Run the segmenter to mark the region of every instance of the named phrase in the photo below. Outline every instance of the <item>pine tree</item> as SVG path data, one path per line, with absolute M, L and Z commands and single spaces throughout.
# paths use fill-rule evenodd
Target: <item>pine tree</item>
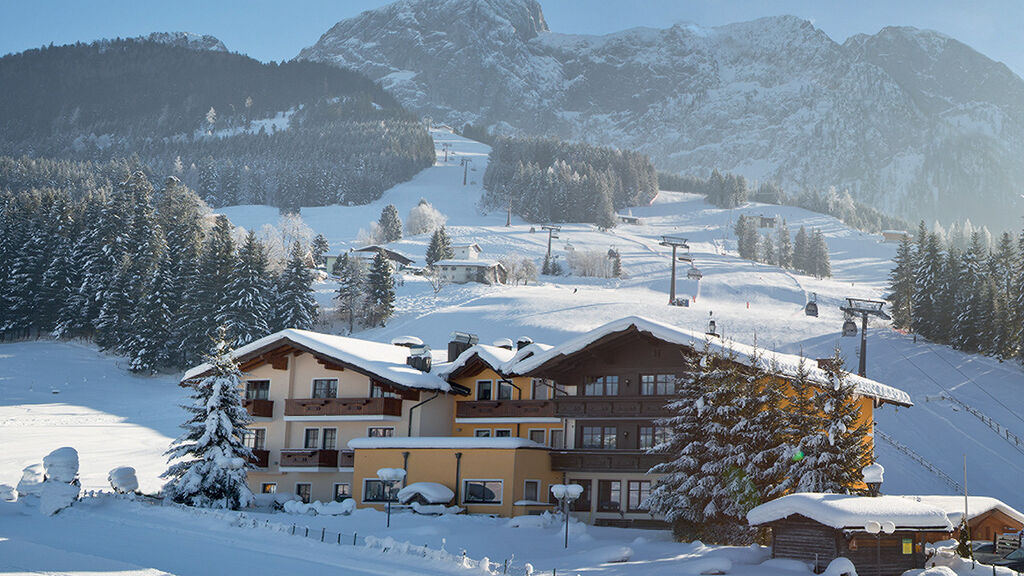
M 438 261 L 452 258 L 454 254 L 451 244 L 451 240 L 446 231 L 443 225 L 435 230 L 432 236 L 425 255 L 425 259 L 428 266 L 432 265 Z
M 772 239 L 767 234 L 761 237 L 759 256 L 761 261 L 767 264 L 773 265 L 776 263 L 777 259 L 775 252 L 775 245 Z
M 912 318 L 915 277 L 915 254 L 909 237 L 903 236 L 894 259 L 894 266 L 889 276 L 889 292 L 888 300 L 891 306 L 891 311 L 893 326 L 898 329 L 910 329 L 912 325 Z
M 177 358 L 177 347 L 173 337 L 174 320 L 168 303 L 174 300 L 174 276 L 176 272 L 171 265 L 171 257 L 169 251 L 163 250 L 159 268 L 152 278 L 145 300 L 137 309 L 132 321 L 136 327 L 130 344 L 131 370 L 137 372 L 155 373 L 159 367 L 172 366 Z
M 383 326 L 393 313 L 394 309 L 395 295 L 393 276 L 393 269 L 390 261 L 379 251 L 373 260 L 367 280 L 367 299 L 365 305 L 364 325 L 368 327 Z
M 805 228 L 802 225 L 795 236 L 793 248 L 793 268 L 799 272 L 805 274 L 811 274 L 810 259 L 810 242 Z
M 397 209 L 393 204 L 389 204 L 382 209 L 378 224 L 382 242 L 387 243 L 396 241 L 402 239 L 402 223 Z
M 778 421 L 781 433 L 788 441 L 787 450 L 782 465 L 785 470 L 782 480 L 768 496 L 774 498 L 799 490 L 803 476 L 808 473 L 808 468 L 813 464 L 805 458 L 810 452 L 814 436 L 818 431 L 824 427 L 822 415 L 817 412 L 814 405 L 815 387 L 810 377 L 810 371 L 802 355 L 795 373 L 787 382 L 791 392 L 787 399 L 786 416 Z
M 325 256 L 330 249 L 329 244 L 326 239 L 322 234 L 317 234 L 314 238 L 310 247 L 313 259 L 317 266 L 325 266 L 326 262 Z
M 617 216 L 614 209 L 611 196 L 611 188 L 606 186 L 601 189 L 597 196 L 598 201 L 594 218 L 595 223 L 600 230 L 605 231 L 609 230 L 615 227 L 617 223 Z
M 218 193 L 218 177 L 216 164 L 212 156 L 207 156 L 201 163 L 199 174 L 199 193 L 200 197 L 213 207 L 219 207 L 223 205 Z
M 789 230 L 786 221 L 783 219 L 777 231 L 777 248 L 776 253 L 778 266 L 788 269 L 793 267 L 793 248 Z
M 952 319 L 951 342 L 956 348 L 972 352 L 978 351 L 982 343 L 986 307 L 991 303 L 986 294 L 987 272 L 985 265 L 987 261 L 987 248 L 983 246 L 980 233 L 976 231 L 972 233 L 969 247 L 961 260 L 955 261 L 959 268 L 946 271 L 955 278 L 951 288 L 956 291 L 952 296 L 959 306 L 959 313 Z
M 367 291 L 366 282 L 366 267 L 362 260 L 345 252 L 338 260 L 336 266 L 339 279 L 339 286 L 335 298 L 338 303 L 338 311 L 342 318 L 348 321 L 349 335 L 353 332 L 356 317 L 363 308 L 363 302 Z
M 225 216 L 218 215 L 207 237 L 195 271 L 194 282 L 187 288 L 186 303 L 182 307 L 184 319 L 180 328 L 183 335 L 182 346 L 183 361 L 187 364 L 191 364 L 203 354 L 203 350 L 215 336 L 216 319 L 226 307 L 225 288 L 229 284 L 236 262 L 235 247 L 232 235 L 232 226 Z
M 611 272 L 611 276 L 614 278 L 622 278 L 622 273 L 621 256 L 619 251 L 615 249 L 609 249 L 609 259 L 610 257 L 612 267 Z
M 741 458 L 735 465 L 742 468 L 752 488 L 752 496 L 741 501 L 747 510 L 770 499 L 785 479 L 791 457 L 791 439 L 787 436 L 785 427 L 780 425 L 788 417 L 788 411 L 782 407 L 788 401 L 783 388 L 784 382 L 773 362 L 766 373 L 754 379 L 749 379 L 741 390 L 740 403 L 740 424 L 736 427 L 742 438 Z M 749 360 L 752 366 L 760 365 L 760 360 L 756 355 Z M 745 493 L 737 490 L 740 495 Z
M 913 298 L 914 306 L 912 312 L 913 329 L 917 333 L 927 338 L 934 340 L 940 335 L 943 322 L 939 317 L 942 307 L 939 300 L 942 296 L 944 263 L 938 235 L 925 233 L 924 246 L 919 246 L 917 250 L 917 266 L 915 272 L 915 289 Z
M 246 470 L 251 469 L 252 452 L 245 444 L 246 427 L 252 421 L 242 404 L 242 375 L 232 356 L 232 351 L 221 333 L 207 362 L 210 366 L 209 375 L 191 384 L 193 404 L 184 408 L 192 415 L 182 427 L 185 432 L 166 453 L 172 463 L 162 477 L 168 479 L 162 490 L 171 501 L 202 508 L 238 509 L 249 505 L 254 498 L 247 484 Z
M 313 295 L 313 276 L 305 261 L 304 256 L 300 242 L 296 241 L 293 245 L 290 257 L 285 268 L 281 273 L 278 284 L 276 314 L 282 327 L 308 330 L 312 328 L 317 318 L 317 305 Z
M 796 490 L 803 492 L 853 493 L 863 480 L 862 468 L 871 462 L 871 453 L 869 445 L 866 441 L 872 423 L 862 420 L 855 387 L 842 369 L 843 361 L 838 350 L 825 368 L 828 382 L 816 388 L 812 402 L 815 410 L 820 416 L 822 425 L 804 443 L 804 466 Z
M 264 246 L 256 237 L 254 232 L 250 231 L 240 249 L 227 285 L 224 298 L 225 304 L 215 319 L 217 324 L 224 327 L 226 338 L 236 346 L 242 346 L 258 339 L 270 333 L 268 322 L 271 312 L 269 263 Z
M 826 278 L 831 276 L 831 268 L 829 251 L 828 246 L 821 231 L 816 228 L 812 234 L 809 247 L 810 261 L 812 268 L 811 272 L 814 277 L 821 278 Z

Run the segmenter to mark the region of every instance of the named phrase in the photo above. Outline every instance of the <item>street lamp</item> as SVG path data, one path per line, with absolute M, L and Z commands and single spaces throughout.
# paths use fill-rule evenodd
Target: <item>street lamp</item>
M 880 487 L 883 481 L 884 468 L 879 463 L 873 463 L 863 467 L 862 472 L 864 481 L 868 488 L 870 497 L 877 497 L 880 493 Z
M 382 482 L 384 489 L 384 493 L 386 501 L 387 519 L 387 527 L 390 527 L 391 503 L 393 499 L 393 493 L 395 485 L 405 479 L 406 471 L 400 468 L 382 468 L 377 471 L 377 478 Z
M 560 484 L 555 484 L 550 487 L 551 493 L 559 502 L 565 517 L 565 534 L 564 547 L 568 548 L 569 520 L 569 505 L 583 494 L 583 487 L 577 484 L 570 484 L 566 485 Z
M 880 549 L 880 537 L 881 533 L 892 534 L 895 532 L 896 528 L 895 524 L 890 521 L 881 522 L 873 521 L 868 521 L 865 526 L 865 531 L 876 536 L 876 575 L 881 576 Z

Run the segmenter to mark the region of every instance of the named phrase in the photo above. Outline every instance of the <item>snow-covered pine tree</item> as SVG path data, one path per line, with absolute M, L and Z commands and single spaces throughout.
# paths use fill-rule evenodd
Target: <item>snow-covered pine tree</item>
M 819 229 L 815 229 L 812 234 L 809 247 L 810 259 L 812 266 L 812 275 L 818 278 L 826 278 L 831 276 L 831 269 L 829 249 L 823 234 Z
M 92 335 L 94 328 L 93 309 L 98 315 L 98 309 L 94 305 L 93 285 L 91 279 L 102 253 L 102 243 L 99 237 L 100 232 L 98 224 L 105 201 L 105 197 L 99 194 L 89 194 L 83 200 L 85 206 L 80 220 L 86 223 L 71 247 L 69 260 L 74 263 L 75 274 L 70 289 L 70 293 L 59 313 L 59 318 L 53 332 L 54 336 L 61 338 L 71 338 Z M 0 278 L 9 277 L 9 272 L 5 272 Z
M 775 244 L 771 237 L 766 234 L 761 237 L 759 253 L 759 260 L 767 264 L 773 265 L 776 264 L 777 258 L 775 250 Z
M 230 280 L 236 261 L 235 246 L 232 234 L 232 226 L 225 216 L 218 215 L 204 243 L 195 274 L 195 282 L 188 288 L 187 303 L 182 308 L 187 319 L 182 326 L 183 336 L 182 347 L 184 359 L 188 365 L 199 358 L 215 336 L 216 318 L 226 306 L 224 290 Z
M 793 251 L 792 242 L 787 223 L 783 218 L 777 230 L 777 251 L 776 249 L 777 264 L 783 268 L 788 269 L 793 267 Z
M 166 497 L 176 502 L 202 508 L 238 509 L 249 505 L 254 499 L 246 481 L 246 470 L 252 468 L 252 451 L 245 445 L 244 438 L 251 419 L 242 404 L 242 375 L 232 356 L 232 351 L 221 332 L 212 353 L 206 360 L 211 367 L 209 375 L 186 385 L 192 388 L 192 406 L 183 406 L 192 416 L 182 427 L 185 431 L 166 452 L 171 465 L 161 477 L 168 480 L 163 489 Z
M 176 343 L 173 339 L 174 320 L 168 302 L 174 300 L 174 276 L 176 272 L 170 264 L 171 260 L 169 250 L 163 249 L 159 268 L 153 276 L 144 301 L 137 307 L 132 321 L 134 328 L 129 347 L 131 360 L 130 369 L 137 372 L 155 373 L 158 368 L 173 365 L 178 357 Z
M 808 235 L 804 226 L 801 226 L 795 236 L 793 248 L 793 268 L 803 274 L 810 274 L 811 270 L 809 262 L 810 258 L 810 243 Z
M 911 329 L 915 276 L 914 263 L 915 257 L 911 241 L 908 236 L 903 236 L 894 259 L 894 266 L 889 276 L 889 293 L 888 300 L 891 306 L 891 312 L 894 327 L 900 329 Z
M 744 476 L 738 478 L 745 481 L 736 485 L 734 492 L 740 496 L 739 502 L 747 510 L 770 499 L 785 478 L 791 456 L 790 440 L 780 422 L 785 422 L 788 413 L 782 407 L 785 402 L 784 381 L 777 366 L 770 361 L 768 369 L 757 373 L 755 377 L 741 382 L 739 405 L 739 423 L 736 429 L 742 440 L 741 458 L 734 465 L 743 470 Z M 752 366 L 760 366 L 763 360 L 756 350 L 748 362 Z
M 219 207 L 223 205 L 219 197 L 218 190 L 218 173 L 216 164 L 212 156 L 208 156 L 201 161 L 199 172 L 199 193 L 200 197 L 213 207 Z
M 275 312 L 282 327 L 308 330 L 312 328 L 317 318 L 317 304 L 313 296 L 313 277 L 312 272 L 306 264 L 305 255 L 300 242 L 293 242 L 290 257 L 278 280 L 277 301 Z
M 348 321 L 349 335 L 354 331 L 355 319 L 363 308 L 363 303 L 366 293 L 366 267 L 362 260 L 345 252 L 338 260 L 336 266 L 339 279 L 339 286 L 335 299 L 338 304 L 338 311 L 342 318 Z
M 622 272 L 621 255 L 619 251 L 615 249 L 609 249 L 609 257 L 611 261 L 611 276 L 614 278 L 622 278 Z
M 382 209 L 378 224 L 381 236 L 380 240 L 384 243 L 393 242 L 402 239 L 402 223 L 397 209 L 393 204 L 389 204 Z
M 235 346 L 242 346 L 258 339 L 270 333 L 268 322 L 272 309 L 271 303 L 268 298 L 271 292 L 270 283 L 269 263 L 264 246 L 256 237 L 255 232 L 249 231 L 238 253 L 224 296 L 225 304 L 221 311 L 216 317 L 217 324 L 225 328 L 227 339 Z
M 595 223 L 600 230 L 605 231 L 612 229 L 617 225 L 617 218 L 612 201 L 612 191 L 611 186 L 603 186 L 599 191 L 597 198 L 596 212 L 594 216 Z
M 367 296 L 365 304 L 364 325 L 368 327 L 383 326 L 394 312 L 395 293 L 393 276 L 394 272 L 391 263 L 382 252 L 378 252 L 374 258 L 367 279 Z
M 187 365 L 193 349 L 190 345 L 197 329 L 206 334 L 206 327 L 195 322 L 196 316 L 195 298 L 198 287 L 199 265 L 204 245 L 202 202 L 196 194 L 183 185 L 174 177 L 168 177 L 159 196 L 157 215 L 160 228 L 164 231 L 169 272 L 164 281 L 168 284 L 167 296 L 164 300 L 172 320 L 170 327 L 170 342 L 176 356 L 172 364 L 179 366 Z M 193 351 L 198 352 L 203 342 L 198 342 Z
M 871 452 L 866 439 L 872 423 L 860 421 L 861 415 L 857 401 L 855 387 L 842 367 L 843 360 L 838 349 L 824 368 L 828 376 L 829 382 L 815 388 L 812 404 L 820 419 L 820 425 L 804 443 L 804 467 L 796 489 L 803 492 L 854 493 L 863 480 L 862 468 L 871 462 Z
M 442 225 L 434 231 L 425 254 L 425 260 L 428 266 L 432 265 L 438 261 L 452 258 L 454 254 L 451 243 L 451 240 L 446 231 L 446 227 Z
M 791 392 L 787 399 L 787 406 L 784 417 L 778 423 L 781 434 L 787 442 L 785 457 L 783 461 L 785 472 L 780 483 L 768 494 L 769 498 L 775 498 L 798 490 L 804 475 L 808 473 L 809 463 L 806 458 L 813 437 L 824 426 L 821 415 L 815 410 L 814 401 L 816 387 L 810 378 L 809 368 L 801 352 L 801 358 L 794 375 L 788 379 L 788 386 Z
M 912 319 L 914 331 L 929 339 L 935 340 L 941 335 L 940 328 L 944 321 L 938 317 L 941 311 L 941 304 L 938 300 L 942 297 L 943 285 L 944 259 L 938 235 L 933 233 L 925 233 L 923 245 L 919 245 L 916 252 L 915 287 L 913 298 L 914 306 L 912 310 Z
M 129 330 L 134 309 L 134 302 L 131 298 L 130 291 L 130 272 L 129 257 L 125 255 L 112 280 L 108 281 L 102 294 L 102 304 L 99 316 L 95 322 L 96 329 L 94 339 L 95 343 L 103 350 L 124 351 L 123 346 L 129 342 L 132 335 Z
M 996 283 L 996 295 L 993 306 L 994 320 L 998 327 L 994 352 L 1000 359 L 1007 359 L 1013 357 L 1017 352 L 1018 344 L 1016 330 L 1019 316 L 1014 304 L 1017 298 L 1015 277 L 1019 254 L 1016 248 L 1012 234 L 1004 232 L 1001 236 L 992 258 L 991 269 L 991 277 Z
M 986 265 L 988 255 L 987 247 L 982 244 L 980 232 L 974 231 L 971 237 L 968 249 L 961 258 L 952 263 L 958 265 L 957 269 L 946 271 L 956 279 L 950 286 L 954 300 L 958 305 L 959 312 L 952 320 L 952 328 L 949 341 L 958 349 L 975 352 L 981 347 L 987 320 L 985 310 L 990 304 L 991 293 L 987 293 L 986 288 L 988 271 Z
M 311 244 L 310 249 L 314 262 L 318 266 L 325 266 L 326 262 L 326 255 L 330 249 L 329 244 L 326 239 L 322 234 L 317 234 L 314 238 Z

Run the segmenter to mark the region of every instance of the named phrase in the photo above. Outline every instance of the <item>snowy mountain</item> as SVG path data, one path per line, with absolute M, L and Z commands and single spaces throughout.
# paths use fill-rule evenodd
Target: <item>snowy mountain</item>
M 557 34 L 548 29 L 540 6 L 535 0 L 403 0 L 337 23 L 298 58 L 352 67 L 378 80 L 409 108 L 458 126 L 466 122 L 487 125 L 506 133 L 543 134 L 638 149 L 651 155 L 661 169 L 701 175 L 716 167 L 760 179 L 774 179 L 790 189 L 848 187 L 857 198 L 909 218 L 971 218 L 991 225 L 1016 225 L 1014 184 L 1024 177 L 1024 167 L 1016 160 L 1024 146 L 1024 82 L 1005 66 L 936 31 L 889 27 L 874 35 L 859 35 L 839 44 L 808 22 L 788 15 L 711 28 L 681 23 L 665 29 L 638 28 L 602 36 Z
M 211 35 L 205 35 L 189 32 L 178 32 L 154 32 L 145 37 L 140 37 L 139 39 L 198 50 L 206 50 L 222 52 L 229 51 L 222 41 Z

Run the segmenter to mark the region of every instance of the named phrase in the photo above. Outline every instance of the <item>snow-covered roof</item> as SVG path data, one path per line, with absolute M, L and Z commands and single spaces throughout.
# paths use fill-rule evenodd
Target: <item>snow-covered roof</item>
M 817 366 L 816 362 L 799 356 L 756 349 L 752 346 L 718 338 L 639 316 L 628 316 L 608 323 L 567 341 L 562 344 L 520 362 L 513 368 L 516 374 L 525 374 L 560 356 L 564 356 L 578 352 L 605 336 L 633 328 L 666 342 L 702 349 L 706 341 L 710 351 L 721 353 L 731 353 L 737 356 L 737 360 L 749 365 L 749 360 L 756 352 L 759 356 L 756 368 L 767 371 L 775 366 L 784 376 L 794 377 L 802 360 L 805 364 L 805 369 L 810 379 L 819 384 L 829 384 L 828 374 Z M 847 381 L 853 384 L 858 394 L 908 406 L 913 405 L 910 396 L 903 391 L 870 379 L 847 373 Z
M 501 266 L 501 264 L 495 261 L 487 260 L 459 259 L 445 259 L 435 262 L 433 266 L 462 266 L 478 268 L 489 268 L 497 266 Z
M 422 497 L 428 504 L 446 504 L 452 501 L 454 497 L 454 492 L 446 486 L 442 484 L 434 482 L 413 482 L 402 488 L 397 494 L 397 498 L 400 503 L 406 504 L 418 495 Z
M 511 350 L 495 346 L 479 344 L 475 345 L 464 351 L 453 361 L 442 365 L 437 368 L 438 375 L 446 378 L 462 368 L 473 358 L 477 357 L 498 373 L 503 375 L 512 373 L 516 364 L 524 359 L 551 349 L 552 346 L 541 343 L 532 343 L 517 350 Z
M 506 437 L 499 438 L 461 437 L 381 437 L 377 438 L 354 438 L 347 443 L 350 449 L 416 448 L 449 449 L 469 449 L 473 448 L 492 449 L 545 448 L 545 446 L 526 439 Z
M 943 510 L 954 526 L 959 525 L 963 517 L 964 509 L 964 496 L 936 495 L 904 495 L 903 498 L 937 507 Z M 979 496 L 969 496 L 967 501 L 968 515 L 969 520 L 987 513 L 996 509 L 1024 525 L 1024 514 L 995 498 Z
M 410 349 L 406 347 L 353 338 L 295 329 L 285 329 L 238 348 L 234 353 L 235 359 L 241 361 L 249 357 L 283 344 L 290 344 L 310 351 L 374 376 L 389 383 L 410 388 L 449 391 L 451 386 L 435 373 L 423 372 L 406 364 Z M 205 363 L 187 370 L 182 380 L 187 380 L 200 376 L 211 369 L 211 365 Z
M 753 526 L 762 525 L 796 515 L 800 515 L 835 529 L 864 530 L 869 522 L 885 523 L 890 521 L 898 529 L 931 529 L 952 530 L 952 525 L 943 510 L 936 506 L 897 496 L 886 496 L 870 497 L 849 495 L 814 493 L 795 493 L 762 504 L 749 511 L 747 515 L 748 522 Z

